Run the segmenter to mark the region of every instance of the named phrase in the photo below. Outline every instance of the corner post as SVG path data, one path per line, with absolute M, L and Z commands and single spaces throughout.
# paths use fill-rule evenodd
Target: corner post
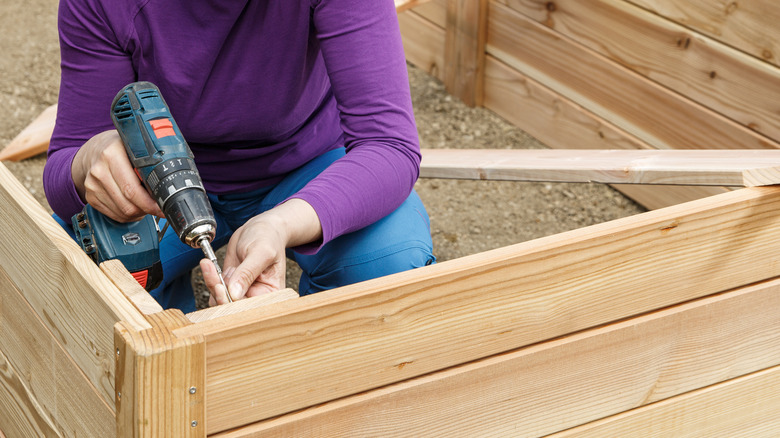
M 153 328 L 137 332 L 122 322 L 115 325 L 116 389 L 117 437 L 139 438 L 146 437 L 206 437 L 205 396 L 205 341 L 202 335 L 179 338 L 173 334 L 173 330 L 191 324 L 180 310 L 167 310 L 147 317 Z
M 461 100 L 469 106 L 482 106 L 483 100 L 485 54 L 486 50 L 487 30 L 488 0 L 447 0 L 446 29 L 444 63 L 444 83 L 448 92 Z

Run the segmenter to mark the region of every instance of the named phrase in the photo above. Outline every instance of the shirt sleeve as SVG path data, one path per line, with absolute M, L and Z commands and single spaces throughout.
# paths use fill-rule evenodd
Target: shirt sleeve
M 311 203 L 320 218 L 323 230 L 323 241 L 296 250 L 308 253 L 315 252 L 323 244 L 338 236 L 367 226 L 392 212 L 408 197 L 419 174 L 420 153 L 409 88 L 408 74 L 394 2 L 390 0 L 312 0 L 314 26 L 337 103 L 347 154 L 332 165 L 294 196 Z
M 127 84 L 136 80 L 130 57 L 123 48 L 100 3 L 87 0 L 61 0 L 59 4 L 58 23 L 61 58 L 61 76 L 57 120 L 48 151 L 48 156 L 43 175 L 43 182 L 47 200 L 56 214 L 66 220 L 79 211 L 84 205 L 77 192 L 71 176 L 71 163 L 79 147 L 96 134 L 113 128 L 110 116 L 110 104 L 117 91 Z

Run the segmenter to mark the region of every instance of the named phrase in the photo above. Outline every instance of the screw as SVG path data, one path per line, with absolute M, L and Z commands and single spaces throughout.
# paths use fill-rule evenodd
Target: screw
M 197 391 L 196 386 L 195 388 L 194 386 L 189 388 L 189 393 L 191 394 L 195 394 Z
M 121 392 L 117 392 L 117 399 L 121 399 Z
M 198 423 L 196 420 L 193 420 L 191 423 L 191 427 L 197 427 Z

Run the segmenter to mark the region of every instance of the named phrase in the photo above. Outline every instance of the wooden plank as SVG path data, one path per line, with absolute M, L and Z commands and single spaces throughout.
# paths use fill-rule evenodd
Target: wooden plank
M 427 2 L 414 9 L 415 14 L 417 14 L 421 17 L 429 21 L 442 29 L 446 28 L 446 18 L 447 0 L 433 0 L 428 2 Z
M 17 161 L 37 155 L 46 152 L 55 125 L 57 110 L 57 104 L 48 107 L 29 125 L 18 134 L 0 153 L 0 161 Z
M 684 1 L 668 0 L 627 0 L 696 31 L 703 33 L 724 43 L 737 48 L 769 63 L 780 66 L 780 29 L 777 25 L 780 20 L 780 8 L 775 0 L 753 0 L 737 2 L 731 1 L 689 0 Z
M 747 189 L 531 241 L 273 305 L 273 309 L 252 309 L 233 316 L 229 321 L 208 321 L 176 330 L 177 335 L 204 334 L 207 344 L 207 364 L 209 433 L 214 433 L 344 396 L 371 389 L 661 307 L 780 275 L 780 188 L 766 187 Z
M 190 322 L 196 323 L 232 315 L 251 309 L 260 308 L 276 303 L 299 297 L 298 293 L 292 289 L 287 288 L 259 296 L 252 297 L 221 305 L 199 310 L 185 315 Z
M 780 150 L 593 150 L 589 151 L 533 149 L 529 150 L 487 149 L 423 149 L 420 177 L 490 180 L 568 182 L 595 182 L 602 183 L 698 185 L 747 187 L 779 184 L 780 180 Z
M 523 437 L 542 436 L 665 399 L 780 363 L 780 315 L 776 310 L 780 304 L 780 280 L 776 280 L 702 299 L 559 339 L 315 407 L 218 435 L 222 438 L 288 436 L 305 437 L 328 436 L 500 436 Z M 595 436 L 626 436 L 621 433 L 603 433 Z M 759 407 L 746 401 L 745 408 Z
M 581 147 L 585 149 L 651 149 L 650 145 L 588 111 L 570 100 L 511 68 L 493 57 L 489 55 L 486 60 L 485 93 L 485 107 L 495 112 L 553 148 Z M 662 188 L 641 186 L 617 186 L 618 189 L 647 208 L 656 209 L 723 193 L 727 189 L 711 187 L 680 187 L 666 186 Z
M 150 327 L 143 316 L 133 307 L 116 287 L 4 166 L 0 164 L 0 205 L 3 211 L 0 233 L 0 260 L 12 284 L 19 289 L 48 329 L 56 334 L 62 345 L 105 399 L 113 400 L 114 389 L 113 338 L 112 327 L 118 320 L 139 328 Z
M 603 118 L 608 120 L 656 148 L 663 149 L 733 149 L 735 144 L 746 149 L 779 148 L 777 143 L 667 89 L 572 41 L 503 5 L 491 1 L 489 14 L 488 53 Z
M 399 24 L 402 36 L 406 58 L 410 62 L 429 74 L 441 80 L 443 78 L 445 66 L 444 57 L 445 34 L 443 29 L 424 19 L 412 11 L 408 11 L 398 16 Z
M 116 286 L 141 314 L 148 315 L 164 311 L 157 301 L 140 285 L 119 260 L 109 260 L 100 264 L 100 269 Z
M 723 187 L 701 186 L 676 186 L 672 185 L 664 186 L 655 186 L 627 185 L 617 184 L 611 186 L 651 211 L 652 210 L 664 208 L 695 200 L 728 192 L 729 189 Z
M 469 106 L 482 106 L 483 93 L 485 46 L 487 34 L 487 6 L 488 0 L 447 0 L 447 22 L 445 28 L 445 37 L 444 60 L 446 68 L 443 81 L 448 92 L 461 100 Z
M 686 437 L 728 437 L 775 438 L 780 427 L 780 367 L 774 367 L 670 399 L 550 436 L 550 438 L 587 437 L 599 438 L 607 436 L 634 437 L 663 436 Z
M 205 347 L 203 337 L 198 335 L 183 337 L 174 336 L 172 329 L 190 324 L 179 310 L 168 310 L 149 316 L 154 328 L 137 331 L 121 322 L 116 325 L 117 407 L 116 437 L 206 437 L 205 400 L 206 396 L 205 375 Z
M 412 8 L 416 7 L 429 1 L 430 0 L 394 0 L 395 4 L 396 11 L 399 13 Z
M 58 432 L 51 435 L 44 433 L 39 436 L 111 436 L 115 426 L 113 398 L 104 399 L 64 349 L 67 341 L 61 333 L 48 331 L 43 319 L 49 314 L 39 317 L 4 271 L 0 269 L 0 347 L 6 363 L 2 386 L 19 398 L 15 401 L 24 413 L 24 420 L 18 417 L 19 424 L 28 424 L 33 430 L 48 431 L 51 427 Z M 110 361 L 110 357 L 103 359 Z
M 548 2 L 540 0 L 497 0 L 512 9 L 522 13 L 612 60 L 719 113 L 775 140 L 780 140 L 780 120 L 777 102 L 780 102 L 780 69 L 700 34 L 691 33 L 688 29 L 621 0 L 602 0 L 587 2 L 572 0 L 557 0 L 552 11 L 547 6 Z
M 22 378 L 22 374 L 15 370 L 1 350 L 0 351 L 0 428 L 7 431 L 12 437 L 62 437 L 51 420 L 42 410 Z M 5 437 L 0 429 L 0 438 Z

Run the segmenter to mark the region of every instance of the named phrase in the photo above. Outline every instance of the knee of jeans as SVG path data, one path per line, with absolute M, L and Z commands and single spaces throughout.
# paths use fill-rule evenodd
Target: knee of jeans
M 409 247 L 355 263 L 341 265 L 337 264 L 326 270 L 317 269 L 312 272 L 304 272 L 299 287 L 299 292 L 301 296 L 352 284 L 421 267 L 435 263 L 436 259 L 429 248 L 421 246 Z

